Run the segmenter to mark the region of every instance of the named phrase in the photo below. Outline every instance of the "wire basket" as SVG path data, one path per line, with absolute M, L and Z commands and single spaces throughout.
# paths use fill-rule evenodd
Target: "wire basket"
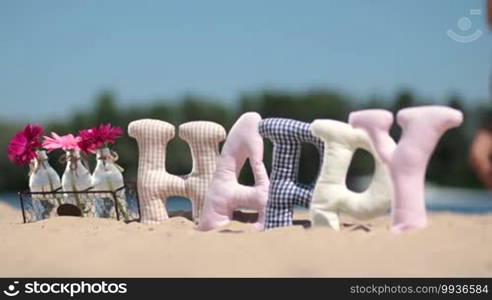
M 130 222 L 140 221 L 140 206 L 136 184 L 133 182 L 126 182 L 125 185 L 113 191 L 90 190 L 82 191 L 63 191 L 60 189 L 50 192 L 32 192 L 28 190 L 22 191 L 18 193 L 24 223 L 30 223 L 42 220 L 56 216 L 76 216 L 85 217 L 108 218 Z

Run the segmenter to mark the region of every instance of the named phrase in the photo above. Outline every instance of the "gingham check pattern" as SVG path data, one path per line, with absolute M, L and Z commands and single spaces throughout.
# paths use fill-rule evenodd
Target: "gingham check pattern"
M 261 121 L 259 127 L 259 131 L 262 136 L 271 140 L 273 144 L 272 167 L 270 177 L 270 183 L 266 213 L 265 228 L 271 228 L 292 225 L 293 213 L 293 209 L 295 204 L 308 208 L 311 200 L 314 188 L 314 183 L 310 184 L 305 184 L 298 182 L 298 174 L 302 143 L 311 143 L 316 147 L 320 154 L 321 161 L 324 147 L 324 143 L 312 134 L 309 128 L 311 124 L 295 120 L 280 118 L 269 118 Z
M 139 150 L 138 183 L 138 189 L 141 206 L 141 222 L 151 224 L 169 218 L 163 201 L 172 196 L 182 196 L 191 200 L 193 207 L 193 220 L 198 221 L 203 204 L 204 196 L 211 181 L 219 154 L 219 143 L 225 139 L 226 135 L 225 129 L 217 123 L 206 121 L 195 121 L 182 124 L 179 128 L 179 136 L 188 143 L 191 150 L 193 161 L 193 168 L 191 173 L 185 176 L 177 176 L 168 173 L 165 166 L 167 144 L 175 136 L 175 126 L 163 121 L 148 119 L 144 119 L 131 122 L 128 127 L 129 135 L 137 140 Z

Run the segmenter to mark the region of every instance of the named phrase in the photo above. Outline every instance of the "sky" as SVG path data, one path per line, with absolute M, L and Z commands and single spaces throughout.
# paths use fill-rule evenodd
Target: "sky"
M 411 88 L 424 97 L 439 101 L 452 94 L 459 94 L 472 103 L 489 99 L 489 74 L 491 70 L 491 31 L 487 28 L 485 0 L 432 0 L 399 1 L 395 0 L 245 1 L 96 1 L 22 1 L 7 0 L 0 2 L 0 119 L 20 119 L 32 121 L 66 116 L 76 109 L 84 109 L 92 105 L 97 94 L 106 89 L 115 90 L 120 105 L 145 104 L 154 99 L 164 98 L 177 99 L 186 94 L 204 95 L 233 103 L 241 94 L 266 89 L 283 89 L 298 91 L 314 88 L 334 88 L 362 101 L 370 95 L 390 96 L 402 88 Z M 464 43 L 453 40 L 446 34 L 448 30 L 470 38 L 479 30 L 483 33 L 473 42 Z

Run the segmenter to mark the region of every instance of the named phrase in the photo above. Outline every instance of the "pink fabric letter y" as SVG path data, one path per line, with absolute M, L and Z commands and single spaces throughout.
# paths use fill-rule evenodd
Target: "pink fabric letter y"
M 364 110 L 351 113 L 349 117 L 349 122 L 352 126 L 365 129 L 370 136 L 376 150 L 383 161 L 389 167 L 393 184 L 394 195 L 391 210 L 392 221 L 391 228 L 392 232 L 398 233 L 414 229 L 425 227 L 427 223 L 424 192 L 425 188 L 425 177 L 426 169 L 432 153 L 441 136 L 449 129 L 460 125 L 463 120 L 463 114 L 458 110 L 442 106 L 423 106 L 403 109 L 398 112 L 397 121 L 402 130 L 402 135 L 397 145 L 388 133 L 393 123 L 393 116 L 391 112 L 384 110 Z

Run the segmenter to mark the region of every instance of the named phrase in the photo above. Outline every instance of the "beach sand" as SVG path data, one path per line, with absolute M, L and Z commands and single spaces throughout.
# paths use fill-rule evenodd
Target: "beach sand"
M 389 217 L 382 217 L 360 224 L 370 224 L 370 232 L 356 226 L 345 227 L 343 231 L 336 232 L 327 228 L 304 229 L 301 225 L 275 229 L 264 232 L 251 232 L 251 225 L 234 221 L 223 229 L 204 233 L 196 231 L 193 223 L 182 217 L 174 217 L 158 225 L 151 226 L 138 223 L 126 224 L 112 220 L 69 217 L 58 217 L 30 224 L 21 224 L 21 212 L 0 202 L 0 277 L 230 277 L 321 277 L 389 277 L 400 276 L 421 277 L 492 276 L 492 215 L 463 215 L 447 213 L 430 213 L 428 228 L 407 234 L 393 235 L 388 231 Z M 307 220 L 307 213 L 301 212 L 295 218 Z

